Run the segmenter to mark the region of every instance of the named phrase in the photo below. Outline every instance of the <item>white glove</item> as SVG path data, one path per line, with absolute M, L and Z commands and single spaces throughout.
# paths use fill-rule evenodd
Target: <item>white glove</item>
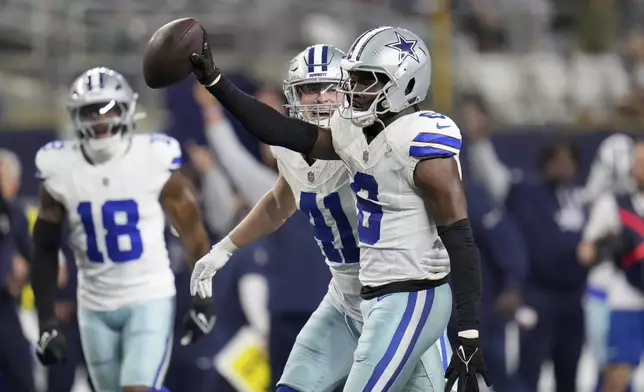
M 422 255 L 421 262 L 428 267 L 428 271 L 432 273 L 436 273 L 449 272 L 450 262 L 449 255 L 446 249 L 440 240 L 436 240 L 432 248 Z
M 201 298 L 207 298 L 212 297 L 212 279 L 216 272 L 223 267 L 238 248 L 227 236 L 213 247 L 209 253 L 205 255 L 196 263 L 191 275 L 190 290 L 192 297 L 198 293 Z

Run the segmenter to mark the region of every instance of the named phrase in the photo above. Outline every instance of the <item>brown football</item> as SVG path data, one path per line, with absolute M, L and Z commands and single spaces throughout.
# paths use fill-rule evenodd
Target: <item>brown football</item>
M 157 30 L 150 39 L 145 49 L 143 57 L 143 71 L 146 84 L 153 89 L 157 89 L 167 87 L 184 79 L 192 72 L 192 64 L 189 58 L 190 53 L 201 53 L 203 44 L 203 35 L 202 28 L 198 21 L 193 18 L 181 18 L 168 23 Z

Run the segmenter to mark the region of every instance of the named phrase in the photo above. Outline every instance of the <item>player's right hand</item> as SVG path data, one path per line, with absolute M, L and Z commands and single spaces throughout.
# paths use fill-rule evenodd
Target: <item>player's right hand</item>
M 65 363 L 67 359 L 67 343 L 56 322 L 52 320 L 46 323 L 41 327 L 41 331 L 38 343 L 36 349 L 37 356 L 40 362 L 45 366 L 55 365 Z
M 210 87 L 216 83 L 220 75 L 219 69 L 215 66 L 214 62 L 208 41 L 207 31 L 202 26 L 203 36 L 203 44 L 201 53 L 192 53 L 190 56 L 190 60 L 193 65 L 193 72 L 201 84 L 207 87 Z
M 489 379 L 481 350 L 478 342 L 478 338 L 470 339 L 459 336 L 457 339 L 458 343 L 458 347 L 453 353 L 445 374 L 446 382 L 444 391 L 449 392 L 456 383 L 458 392 L 479 392 L 477 376 L 481 375 L 489 388 L 492 385 Z
M 207 298 L 212 296 L 212 278 L 219 269 L 223 267 L 232 255 L 232 253 L 226 251 L 218 244 L 213 247 L 209 253 L 204 256 L 196 263 L 191 276 L 190 289 L 191 295 L 194 296 L 198 293 L 201 298 Z

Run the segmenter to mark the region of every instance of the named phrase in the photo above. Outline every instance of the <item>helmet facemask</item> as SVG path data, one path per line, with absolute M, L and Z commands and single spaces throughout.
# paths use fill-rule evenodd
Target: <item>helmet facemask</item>
M 344 73 L 337 92 L 344 94 L 340 114 L 343 118 L 350 119 L 357 127 L 367 127 L 373 124 L 383 114 L 390 112 L 387 93 L 391 88 L 397 86 L 393 80 L 386 72 L 378 70 L 372 70 L 354 69 Z
M 118 151 L 125 136 L 132 127 L 132 114 L 134 107 L 123 102 L 112 100 L 107 102 L 93 103 L 77 107 L 70 107 L 69 112 L 81 142 L 85 146 L 86 150 L 92 157 L 98 161 L 103 161 L 109 159 Z
M 316 125 L 323 128 L 328 128 L 330 125 L 330 119 L 338 107 L 338 101 L 337 90 L 338 84 L 337 80 L 328 80 L 318 81 L 303 80 L 296 82 L 286 82 L 284 86 L 284 92 L 288 102 L 285 106 L 289 111 L 289 115 Z

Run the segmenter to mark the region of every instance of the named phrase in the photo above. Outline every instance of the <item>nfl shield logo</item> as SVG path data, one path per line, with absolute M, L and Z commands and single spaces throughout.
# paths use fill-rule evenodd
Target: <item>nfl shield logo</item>
M 307 178 L 309 182 L 313 183 L 315 181 L 315 177 L 313 172 L 308 172 L 307 174 Z
M 102 181 L 103 186 L 108 186 L 109 184 L 109 179 L 107 178 L 103 178 Z
M 369 160 L 369 152 L 365 150 L 363 153 L 363 161 L 366 162 Z

